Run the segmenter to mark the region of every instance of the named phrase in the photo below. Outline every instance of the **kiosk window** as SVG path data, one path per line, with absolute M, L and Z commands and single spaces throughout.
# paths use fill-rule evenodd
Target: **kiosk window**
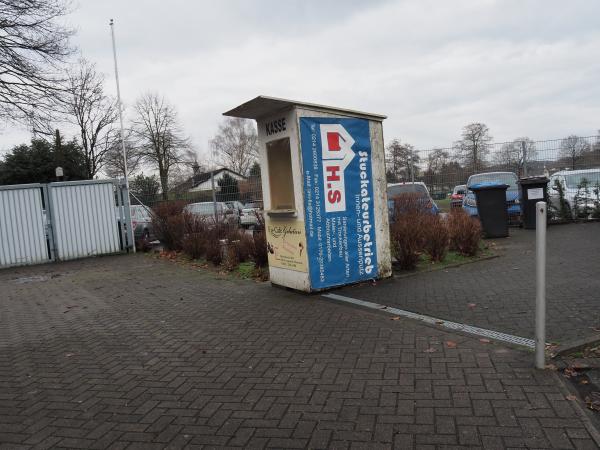
M 266 150 L 268 165 L 271 205 L 271 210 L 291 210 L 295 209 L 294 189 L 293 182 L 290 142 L 289 137 L 277 140 L 266 143 Z

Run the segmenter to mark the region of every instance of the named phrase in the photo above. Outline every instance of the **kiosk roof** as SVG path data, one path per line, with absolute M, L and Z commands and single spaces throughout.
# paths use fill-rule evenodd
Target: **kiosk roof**
M 339 113 L 354 117 L 359 117 L 377 121 L 383 121 L 388 116 L 347 109 L 339 108 L 335 107 L 311 103 L 265 96 L 259 96 L 249 101 L 244 103 L 229 111 L 222 114 L 227 116 L 251 119 L 257 119 L 294 107 L 298 107 L 331 113 Z

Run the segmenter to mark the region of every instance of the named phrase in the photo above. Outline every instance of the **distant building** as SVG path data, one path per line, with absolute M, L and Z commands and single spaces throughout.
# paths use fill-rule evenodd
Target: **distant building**
M 216 169 L 212 171 L 205 172 L 201 172 L 196 168 L 199 166 L 194 166 L 195 171 L 194 175 L 187 180 L 176 187 L 174 191 L 181 192 L 192 192 L 211 191 L 212 189 L 211 175 L 214 176 L 214 182 L 215 188 L 218 188 L 218 181 L 226 174 L 239 181 L 243 181 L 247 179 L 247 177 L 235 171 L 225 168 Z

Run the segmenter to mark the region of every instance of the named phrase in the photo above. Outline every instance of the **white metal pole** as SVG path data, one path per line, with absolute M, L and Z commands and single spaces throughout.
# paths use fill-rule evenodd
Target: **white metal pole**
M 547 207 L 546 202 L 537 202 L 536 205 L 536 314 L 535 355 L 535 365 L 537 369 L 545 369 L 545 348 L 546 338 L 545 334 L 546 316 L 546 235 Z
M 126 148 L 124 138 L 124 126 L 122 112 L 122 105 L 120 91 L 120 85 L 119 80 L 117 58 L 115 38 L 114 29 L 114 20 L 110 19 L 111 34 L 112 40 L 112 44 L 114 63 L 115 75 L 117 94 L 117 98 L 119 114 L 121 139 L 122 152 L 123 156 L 124 168 L 124 173 L 125 181 L 128 188 L 128 172 L 127 163 Z
M 110 23 L 112 42 L 115 75 L 117 94 L 117 99 L 120 124 L 120 134 L 124 167 L 124 177 L 127 194 L 124 205 L 127 209 L 127 227 L 131 232 L 131 243 L 133 252 L 135 253 L 134 231 L 132 228 L 132 222 L 130 212 L 129 186 L 128 177 L 127 155 L 124 137 L 124 128 L 121 97 L 118 70 L 116 47 L 114 29 L 114 20 L 110 18 Z
M 523 176 L 526 177 L 528 176 L 527 163 L 527 144 L 524 140 L 520 143 L 522 144 L 523 164 Z
M 218 221 L 217 209 L 216 196 L 215 184 L 214 175 L 214 170 L 212 170 L 211 173 L 211 185 L 212 193 L 213 207 L 214 211 L 215 225 Z

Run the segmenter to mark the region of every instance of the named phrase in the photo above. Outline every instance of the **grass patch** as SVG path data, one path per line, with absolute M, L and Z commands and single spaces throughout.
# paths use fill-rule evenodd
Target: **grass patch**
M 151 257 L 170 261 L 184 267 L 214 275 L 216 279 L 233 278 L 263 281 L 267 281 L 269 278 L 268 268 L 257 268 L 252 260 L 240 263 L 233 271 L 226 271 L 223 266 L 216 266 L 208 261 L 204 258 L 194 259 L 190 258 L 182 252 L 168 251 L 162 251 L 148 255 Z
M 255 266 L 254 262 L 242 262 L 244 263 L 240 263 L 237 269 L 237 273 L 240 278 L 249 279 L 247 278 L 252 278 L 254 275 L 255 270 Z
M 451 199 L 449 198 L 443 198 L 445 199 L 435 200 L 435 202 L 439 209 L 443 212 L 448 212 L 450 211 L 450 207 Z
M 477 255 L 471 257 L 462 255 L 454 251 L 448 251 L 443 261 L 439 262 L 432 262 L 429 256 L 425 253 L 421 254 L 415 270 L 398 270 L 396 267 L 396 272 L 400 274 L 410 274 L 437 270 L 441 270 L 446 268 L 474 262 L 496 256 L 497 253 L 485 243 L 481 242 Z

